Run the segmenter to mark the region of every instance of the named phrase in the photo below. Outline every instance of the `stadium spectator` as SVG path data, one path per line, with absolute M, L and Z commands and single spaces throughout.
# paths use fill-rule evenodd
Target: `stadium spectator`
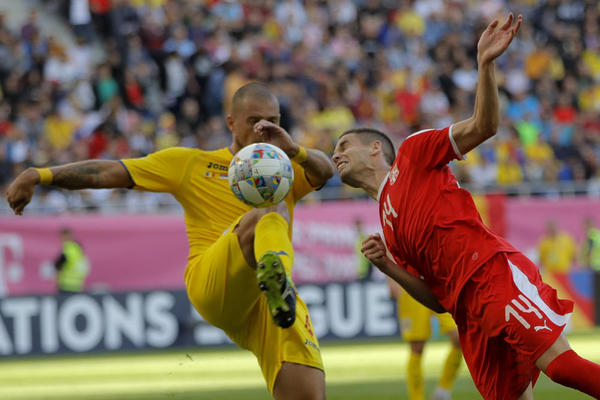
M 85 280 L 90 271 L 90 265 L 82 246 L 74 239 L 73 234 L 70 228 L 66 227 L 60 230 L 61 242 L 61 251 L 54 264 L 57 274 L 57 286 L 59 294 L 70 294 L 82 292 L 85 286 Z
M 477 46 L 479 72 L 473 116 L 446 128 L 423 130 L 403 141 L 396 158 L 393 145 L 385 134 L 370 128 L 354 129 L 346 132 L 337 143 L 333 158 L 342 182 L 360 188 L 379 201 L 381 223 L 385 241 L 377 234 L 369 236 L 363 244 L 363 253 L 380 269 L 403 286 L 410 294 L 437 312 L 449 311 L 457 323 L 462 351 L 476 386 L 485 399 L 533 399 L 533 387 L 542 369 L 554 382 L 577 389 L 596 398 L 600 398 L 600 366 L 580 357 L 571 349 L 563 331 L 573 309 L 573 301 L 558 299 L 555 291 L 542 281 L 537 266 L 505 241 L 485 227 L 470 195 L 458 185 L 447 164 L 454 159 L 459 159 L 497 132 L 499 121 L 499 102 L 495 77 L 495 59 L 505 51 L 521 25 L 521 16 L 514 23 L 512 13 L 504 24 L 494 21 L 483 31 Z
M 367 281 L 371 279 L 373 271 L 371 262 L 362 254 L 361 250 L 362 244 L 366 236 L 364 232 L 363 223 L 362 219 L 358 216 L 354 221 L 355 230 L 357 235 L 357 239 L 355 244 L 356 254 L 358 262 L 357 276 L 359 280 Z
M 265 80 L 274 88 L 285 87 L 285 94 L 277 90 L 282 106 L 293 103 L 288 129 L 299 142 L 329 151 L 340 133 L 349 125 L 377 123 L 398 142 L 419 127 L 441 127 L 468 114 L 474 99 L 468 93 L 474 82 L 475 70 L 470 59 L 485 15 L 493 14 L 498 5 L 483 7 L 477 2 L 460 3 L 439 1 L 391 2 L 382 0 L 325 2 L 288 0 L 270 3 L 229 1 L 195 2 L 180 0 L 135 1 L 131 0 L 103 0 L 69 2 L 79 32 L 94 28 L 89 45 L 43 35 L 39 24 L 49 9 L 39 8 L 13 30 L 0 17 L 0 98 L 12 107 L 8 122 L 15 123 L 25 113 L 37 113 L 41 128 L 55 106 L 91 86 L 94 96 L 78 94 L 81 117 L 86 122 L 84 132 L 77 131 L 69 147 L 49 155 L 53 160 L 76 161 L 71 146 L 87 147 L 95 129 L 108 121 L 107 100 L 119 96 L 122 107 L 111 142 L 139 137 L 135 124 L 122 123 L 128 119 L 142 120 L 145 126 L 156 125 L 165 111 L 173 112 L 177 125 L 184 114 L 182 104 L 186 98 L 194 98 L 199 106 L 198 131 L 207 131 L 214 116 L 225 115 L 232 92 L 251 79 Z M 574 181 L 582 189 L 599 173 L 600 77 L 598 38 L 599 8 L 595 1 L 580 1 L 571 15 L 560 2 L 539 3 L 508 0 L 505 5 L 525 15 L 532 23 L 524 26 L 522 35 L 498 66 L 503 119 L 508 129 L 518 135 L 509 158 L 487 157 L 483 177 L 475 165 L 464 169 L 463 180 L 485 190 L 500 186 L 508 191 L 550 181 L 555 186 L 569 188 Z M 24 129 L 31 148 L 22 162 L 26 167 L 39 165 L 39 137 Z M 527 148 L 533 143 L 552 148 L 551 161 L 531 161 Z M 174 139 L 179 145 L 194 146 L 187 132 L 174 131 Z M 157 150 L 156 133 L 148 128 L 146 153 Z M 217 145 L 230 139 L 228 131 L 209 141 Z M 500 152 L 505 140 L 499 136 L 489 144 Z M 17 165 L 11 162 L 1 175 L 12 175 Z M 0 147 L 12 146 L 13 138 L 3 138 Z M 497 177 L 488 184 L 488 177 L 496 169 Z
M 297 297 L 291 278 L 293 251 L 291 240 L 293 209 L 297 201 L 313 190 L 324 185 L 333 174 L 333 166 L 325 154 L 316 150 L 308 150 L 296 144 L 286 131 L 279 126 L 280 112 L 278 100 L 266 86 L 258 83 L 250 83 L 237 90 L 232 99 L 231 114 L 227 116 L 227 125 L 233 134 L 230 146 L 213 151 L 168 146 L 163 150 L 141 158 L 116 160 L 90 160 L 49 168 L 28 169 L 17 177 L 7 190 L 8 203 L 19 216 L 30 201 L 36 185 L 52 185 L 67 189 L 134 188 L 142 191 L 171 193 L 184 208 L 190 249 L 189 261 L 185 275 L 186 289 L 191 302 L 206 321 L 221 329 L 238 345 L 253 352 L 257 358 L 269 390 L 276 399 L 325 399 L 325 379 L 320 351 L 305 303 Z M 234 154 L 247 145 L 259 142 L 273 143 L 288 154 L 293 163 L 295 180 L 285 201 L 272 208 L 252 208 L 240 202 L 230 189 L 226 172 Z M 165 115 L 165 138 L 174 124 L 173 115 Z M 115 159 L 124 156 L 115 150 Z
M 576 260 L 577 256 L 576 246 L 574 238 L 566 232 L 559 230 L 554 220 L 549 220 L 546 225 L 546 233 L 540 240 L 538 247 L 539 253 L 539 264 L 544 272 L 554 272 L 563 274 L 570 272 Z
M 582 265 L 597 271 L 600 271 L 600 229 L 595 227 L 594 221 L 590 216 L 584 220 L 584 239 L 582 243 Z

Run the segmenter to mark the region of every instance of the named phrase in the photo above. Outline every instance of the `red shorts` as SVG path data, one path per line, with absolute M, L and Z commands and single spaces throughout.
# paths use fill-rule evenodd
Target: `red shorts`
M 517 399 L 524 391 L 531 381 L 534 385 L 540 372 L 534 363 L 557 339 L 565 327 L 573 309 L 573 301 L 558 299 L 556 290 L 543 282 L 537 266 L 521 253 L 498 253 L 480 268 L 469 280 L 461 292 L 455 318 L 458 327 L 461 345 L 465 359 L 476 386 L 485 400 L 504 400 Z

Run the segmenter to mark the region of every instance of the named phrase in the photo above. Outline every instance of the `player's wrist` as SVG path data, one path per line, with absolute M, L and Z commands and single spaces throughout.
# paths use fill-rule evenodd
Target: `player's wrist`
M 485 58 L 481 56 L 477 56 L 477 61 L 479 69 L 492 68 L 494 68 L 495 64 L 495 63 L 494 59 Z
M 388 271 L 389 271 L 388 265 L 385 259 L 381 259 L 377 260 L 371 260 L 371 263 L 377 267 L 381 272 L 385 273 Z
M 49 168 L 33 168 L 32 171 L 33 172 L 31 175 L 34 180 L 34 184 L 49 185 L 51 185 L 53 180 L 53 174 Z
M 307 151 L 305 147 L 296 144 L 296 149 L 295 149 L 289 154 L 290 160 L 300 164 L 306 161 L 307 157 Z

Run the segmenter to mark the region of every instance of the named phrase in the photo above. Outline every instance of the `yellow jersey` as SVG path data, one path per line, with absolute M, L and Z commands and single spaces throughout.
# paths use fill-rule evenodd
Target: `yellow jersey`
M 559 232 L 555 237 L 546 236 L 541 239 L 539 246 L 539 258 L 541 266 L 546 269 L 546 271 L 565 273 L 570 271 L 576 256 L 576 245 L 574 239 L 569 235 L 563 232 Z
M 236 219 L 251 209 L 234 195 L 228 184 L 228 168 L 233 156 L 229 148 L 210 151 L 198 149 L 174 147 L 153 153 L 141 158 L 120 160 L 128 171 L 134 183 L 134 189 L 146 191 L 171 193 L 184 209 L 186 228 L 190 249 L 188 261 L 203 254 L 210 245 L 217 240 Z M 295 204 L 308 193 L 315 189 L 307 180 L 303 167 L 293 161 L 294 178 L 290 193 L 285 198 L 291 221 Z M 292 227 L 290 222 L 289 234 L 291 238 Z

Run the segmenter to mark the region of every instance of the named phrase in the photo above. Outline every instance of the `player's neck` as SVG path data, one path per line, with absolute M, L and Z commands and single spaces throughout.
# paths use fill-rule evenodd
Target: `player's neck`
M 372 179 L 367 180 L 363 182 L 363 188 L 368 195 L 375 200 L 378 200 L 378 196 L 380 188 L 389 171 L 389 168 L 378 168 L 373 171 L 372 175 Z

